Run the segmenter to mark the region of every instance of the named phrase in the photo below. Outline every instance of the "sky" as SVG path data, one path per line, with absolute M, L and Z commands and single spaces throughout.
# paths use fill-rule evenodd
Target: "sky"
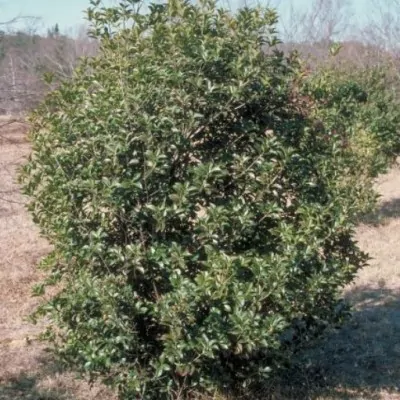
M 40 31 L 46 31 L 48 27 L 54 26 L 57 22 L 62 32 L 66 33 L 74 27 L 81 25 L 85 22 L 83 12 L 89 5 L 89 0 L 0 0 L 0 22 L 7 21 L 18 15 L 23 15 L 40 17 L 40 21 L 32 22 L 24 22 L 24 24 L 35 25 L 30 28 L 36 27 Z M 371 0 L 347 0 L 352 6 L 354 15 L 361 20 L 373 9 L 370 8 Z M 295 7 L 303 8 L 311 5 L 311 0 L 272 0 L 279 4 L 279 9 L 282 15 L 288 10 L 288 5 L 292 2 Z M 241 0 L 229 0 L 233 7 Z M 103 4 L 110 5 L 114 0 L 103 0 Z

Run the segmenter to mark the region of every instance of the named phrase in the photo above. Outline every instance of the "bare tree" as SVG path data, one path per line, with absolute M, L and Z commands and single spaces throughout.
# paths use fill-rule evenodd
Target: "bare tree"
M 89 38 L 84 27 L 79 27 L 73 36 L 60 34 L 44 36 L 40 36 L 30 31 L 13 32 L 0 34 L 0 113 L 14 115 L 30 109 L 42 99 L 45 92 L 55 86 L 48 86 L 42 78 L 45 72 L 53 74 L 55 83 L 70 78 L 80 58 L 84 56 L 93 56 L 97 50 L 97 43 Z
M 362 30 L 362 37 L 368 42 L 380 47 L 384 50 L 396 53 L 400 53 L 400 0 L 370 0 L 370 6 L 373 11 L 369 14 L 369 18 L 366 25 Z
M 98 43 L 87 35 L 88 29 L 84 24 L 76 27 L 73 31 L 68 32 L 68 35 L 60 35 L 41 41 L 39 56 L 45 64 L 48 69 L 61 79 L 69 79 L 71 76 L 80 58 L 93 56 L 96 54 L 98 47 Z
M 350 0 L 313 0 L 308 9 L 300 9 L 294 0 L 290 4 L 287 18 L 282 20 L 283 32 L 285 41 L 293 41 L 306 43 L 327 42 L 340 39 L 348 34 L 351 23 L 352 12 Z

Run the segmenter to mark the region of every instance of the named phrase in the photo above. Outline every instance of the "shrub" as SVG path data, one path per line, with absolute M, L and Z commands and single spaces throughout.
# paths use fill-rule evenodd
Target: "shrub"
M 351 181 L 356 185 L 363 186 L 366 190 L 358 190 L 360 195 L 353 204 L 358 210 L 355 215 L 361 216 L 374 210 L 378 196 L 373 189 L 373 180 L 378 174 L 386 172 L 396 159 L 400 149 L 400 118 L 398 92 L 390 85 L 391 73 L 389 66 L 369 67 L 362 68 L 343 63 L 336 66 L 327 65 L 316 70 L 302 82 L 301 92 L 309 98 L 313 105 L 312 114 L 315 118 L 324 121 L 324 130 L 330 135 L 336 136 L 341 142 L 341 172 L 347 184 Z
M 391 72 L 389 66 L 354 68 L 344 63 L 336 67 L 329 66 L 320 68 L 306 80 L 302 90 L 315 101 L 315 117 L 323 119 L 328 130 L 333 130 L 346 142 L 349 152 L 355 156 L 355 160 L 352 160 L 353 165 L 358 171 L 360 167 L 371 177 L 375 177 L 380 173 L 386 172 L 387 168 L 393 163 L 399 153 L 400 147 L 400 116 L 398 92 L 389 84 Z
M 90 9 L 94 34 L 101 39 L 100 53 L 95 58 L 82 61 L 73 78 L 50 95 L 31 117 L 32 154 L 21 175 L 31 214 L 55 249 L 42 264 L 48 271 L 48 279 L 35 289 L 39 295 L 47 285 L 58 284 L 58 292 L 38 309 L 36 316 L 47 315 L 51 321 L 47 334 L 60 358 L 74 368 L 117 389 L 121 399 L 163 399 L 228 389 L 236 384 L 249 385 L 260 383 L 284 366 L 291 354 L 331 324 L 341 322 L 343 315 L 337 290 L 351 281 L 366 259 L 352 240 L 351 218 L 356 198 L 364 193 L 364 186 L 355 184 L 342 175 L 343 158 L 338 140 L 320 133 L 308 112 L 310 104 L 295 89 L 301 72 L 295 56 L 286 58 L 275 49 L 276 12 L 261 8 L 244 8 L 234 15 L 205 0 L 194 6 L 180 0 L 170 0 L 167 4 L 151 6 L 146 16 L 131 9 L 129 0 L 117 7 Z

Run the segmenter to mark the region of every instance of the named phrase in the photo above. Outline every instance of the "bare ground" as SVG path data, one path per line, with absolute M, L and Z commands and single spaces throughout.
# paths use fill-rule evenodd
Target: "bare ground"
M 31 286 L 41 278 L 34 265 L 50 250 L 49 245 L 40 237 L 24 207 L 23 200 L 16 183 L 16 170 L 30 151 L 25 139 L 25 126 L 17 123 L 3 126 L 8 120 L 0 119 L 0 400 L 112 400 L 111 394 L 101 386 L 91 389 L 87 385 L 77 381 L 73 375 L 64 373 L 52 363 L 41 344 L 35 338 L 42 329 L 26 322 L 26 317 L 35 307 L 37 300 L 31 296 Z
M 400 168 L 396 167 L 378 181 L 378 188 L 382 196 L 380 210 L 358 228 L 358 239 L 361 247 L 373 257 L 370 266 L 361 271 L 354 285 L 346 289 L 346 295 L 356 308 L 353 317 L 344 328 L 327 336 L 305 358 L 301 368 L 289 377 L 292 389 L 288 391 L 278 387 L 270 387 L 274 400 L 284 399 L 342 400 L 347 399 L 400 400 Z M 51 362 L 43 347 L 35 338 L 40 329 L 26 322 L 25 317 L 35 306 L 36 300 L 30 296 L 32 286 L 41 276 L 34 270 L 39 259 L 49 251 L 49 246 L 39 235 L 26 212 L 15 179 L 16 169 L 30 150 L 24 139 L 24 127 L 20 123 L 4 126 L 0 120 L 0 400 L 112 400 L 113 395 L 100 385 L 93 388 L 76 380 L 73 375 L 64 372 Z

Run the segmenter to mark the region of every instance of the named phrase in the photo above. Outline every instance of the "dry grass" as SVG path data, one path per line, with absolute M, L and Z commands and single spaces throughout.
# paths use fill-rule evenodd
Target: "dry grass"
M 34 339 L 41 329 L 26 322 L 25 317 L 35 308 L 36 300 L 30 296 L 32 285 L 39 280 L 40 276 L 35 270 L 35 265 L 50 249 L 48 244 L 40 238 L 23 205 L 23 199 L 15 182 L 16 170 L 29 152 L 29 147 L 25 140 L 25 125 L 17 123 L 7 125 L 7 119 L 0 117 L 0 305 L 0 400 L 64 400 L 71 399 L 88 400 L 92 399 L 103 400 L 111 400 L 111 394 L 99 386 L 91 390 L 87 385 L 77 382 L 71 374 L 64 373 L 50 362 L 42 345 Z
M 281 380 L 285 382 L 273 390 L 277 393 L 273 399 L 354 400 L 400 400 L 400 180 L 400 168 L 397 166 L 377 181 L 377 188 L 381 195 L 380 207 L 377 212 L 358 227 L 357 239 L 361 248 L 368 252 L 372 258 L 369 266 L 360 272 L 354 284 L 345 290 L 345 297 L 353 304 L 354 314 L 351 320 L 341 329 L 326 336 L 315 347 L 299 358 L 299 365 Z
M 311 399 L 318 400 L 370 399 L 375 400 L 400 400 L 400 169 L 395 168 L 377 183 L 383 198 L 379 212 L 358 228 L 358 239 L 362 248 L 368 251 L 373 258 L 369 267 L 362 271 L 354 285 L 346 290 L 346 295 L 355 306 L 355 312 L 351 321 L 342 329 L 327 336 L 307 354 L 300 357 L 299 366 L 282 379 L 282 383 L 276 382 L 260 395 L 253 397 L 293 400 Z M 77 382 L 73 375 L 63 372 L 52 363 L 42 346 L 34 338 L 40 329 L 25 322 L 24 317 L 34 308 L 36 301 L 30 297 L 30 287 L 40 278 L 35 269 L 35 263 L 49 250 L 49 246 L 39 236 L 24 208 L 22 197 L 15 182 L 16 168 L 30 151 L 24 140 L 24 127 L 20 124 L 3 125 L 8 120 L 0 118 L 0 353 L 0 400 L 91 400 L 112 400 L 112 394 L 100 386 L 90 389 L 86 384 Z M 274 394 L 266 397 L 267 391 Z

